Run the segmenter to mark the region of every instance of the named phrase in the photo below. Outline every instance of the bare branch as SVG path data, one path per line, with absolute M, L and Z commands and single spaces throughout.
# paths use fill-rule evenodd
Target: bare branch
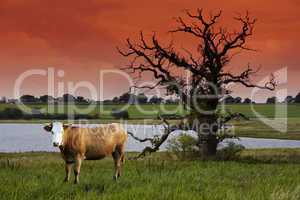
M 239 75 L 234 75 L 231 73 L 222 73 L 219 75 L 222 79 L 221 83 L 227 85 L 225 84 L 234 83 L 239 83 L 245 86 L 246 87 L 254 87 L 262 89 L 274 90 L 277 85 L 276 80 L 275 82 L 275 77 L 271 73 L 270 80 L 265 83 L 265 85 L 259 85 L 252 83 L 251 82 L 250 77 L 257 73 L 259 71 L 257 70 L 255 71 L 248 65 L 247 69 L 244 71 Z

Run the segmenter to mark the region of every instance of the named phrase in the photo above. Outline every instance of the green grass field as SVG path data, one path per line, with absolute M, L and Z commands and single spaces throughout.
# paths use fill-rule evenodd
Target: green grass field
M 77 113 L 84 114 L 99 114 L 100 119 L 112 119 L 111 112 L 114 109 L 124 109 L 128 110 L 130 119 L 134 120 L 139 119 L 150 119 L 157 118 L 157 114 L 166 114 L 164 113 L 173 114 L 184 115 L 185 113 L 183 107 L 179 105 L 155 105 L 151 104 L 139 105 L 129 105 L 128 107 L 125 105 L 93 105 L 90 110 L 87 110 L 88 105 L 51 105 L 49 106 L 41 104 L 34 104 L 32 105 L 26 105 L 30 108 L 40 109 L 44 109 L 43 111 L 51 114 L 56 113 L 62 114 L 67 112 L 67 110 L 72 110 Z M 251 105 L 243 104 L 234 104 L 232 105 L 226 105 L 225 108 L 230 110 L 234 112 L 240 112 L 251 118 L 256 118 L 258 117 L 255 112 L 259 113 L 263 117 L 272 118 L 277 117 L 300 118 L 300 104 L 291 104 L 287 106 L 287 117 L 283 111 L 286 105 L 284 104 L 273 105 L 271 104 L 255 104 Z M 16 105 L 8 104 L 0 104 L 0 111 L 8 107 L 16 107 Z
M 253 105 L 253 108 L 249 105 L 241 104 L 237 104 L 233 105 L 226 105 L 226 108 L 234 112 L 241 112 L 252 119 L 249 121 L 233 121 L 232 124 L 236 126 L 235 132 L 238 136 L 285 139 L 300 139 L 300 104 L 291 104 L 287 106 L 287 116 L 285 116 L 283 112 L 280 111 L 285 109 L 285 105 L 281 104 L 275 109 L 275 106 L 270 104 L 259 104 Z M 175 113 L 180 115 L 184 114 L 183 107 L 176 105 L 164 105 L 161 107 L 158 105 L 142 105 L 139 107 L 131 104 L 127 109 L 128 109 L 130 119 L 126 122 L 133 124 L 158 124 L 162 122 L 157 119 L 158 113 L 162 114 L 165 113 Z M 92 111 L 88 114 L 99 114 L 99 119 L 89 120 L 88 123 L 103 123 L 120 122 L 120 120 L 116 120 L 112 118 L 111 113 L 112 109 L 120 109 L 124 107 L 124 105 L 103 105 L 103 107 L 99 105 L 92 109 Z M 253 109 L 264 117 L 272 120 L 287 117 L 286 125 L 283 123 L 286 128 L 283 132 L 275 129 L 271 126 L 264 124 L 255 114 L 252 109 Z M 38 109 L 45 108 L 45 112 L 54 113 L 65 113 L 67 109 L 73 109 L 75 105 L 61 106 L 63 105 L 46 107 L 46 105 L 28 105 L 32 108 L 36 108 Z M 38 120 L 0 120 L 0 123 L 45 123 L 50 121 L 48 120 Z M 82 113 L 87 106 L 85 105 L 76 105 L 78 107 L 76 113 Z M 14 107 L 17 105 L 0 104 L 0 111 L 8 107 Z M 279 124 L 276 120 L 272 122 L 278 125 Z M 144 113 L 143 110 L 148 111 L 148 113 Z M 278 112 L 275 116 L 275 112 Z
M 125 164 L 123 177 L 117 182 L 112 181 L 113 163 L 110 158 L 98 161 L 85 161 L 82 167 L 80 183 L 76 186 L 72 182 L 63 184 L 64 172 L 63 162 L 58 153 L 33 153 L 11 154 L 0 154 L 0 198 L 4 200 L 14 199 L 18 200 L 29 199 L 110 199 L 150 199 L 188 199 L 213 200 L 217 199 L 224 200 L 240 199 L 247 200 L 259 199 L 264 200 L 296 200 L 300 198 L 300 149 L 286 150 L 249 150 L 242 152 L 238 159 L 234 161 L 181 161 L 171 160 L 162 153 L 158 153 L 146 159 L 137 161 L 127 160 Z
M 82 168 L 79 185 L 75 185 L 71 182 L 67 184 L 63 183 L 64 173 L 64 163 L 58 153 L 0 153 L 0 199 L 31 199 L 138 199 L 198 199 L 203 200 L 230 199 L 293 200 L 300 200 L 300 149 L 262 149 L 258 150 L 243 150 L 239 156 L 230 161 L 219 161 L 215 160 L 205 161 L 196 160 L 192 161 L 178 161 L 164 153 L 157 153 L 143 160 L 127 160 L 124 169 L 124 176 L 117 182 L 112 181 L 113 163 L 110 158 L 98 161 L 84 161 Z M 238 136 L 289 139 L 300 139 L 300 105 L 287 105 L 287 130 L 282 133 L 263 123 L 253 112 L 249 105 L 227 105 L 226 108 L 234 112 L 240 112 L 250 117 L 251 121 L 233 121 L 235 132 Z M 142 109 L 153 112 L 145 115 L 137 106 L 130 106 L 128 110 L 130 118 L 127 123 L 142 123 L 155 124 L 160 122 L 157 118 L 158 113 L 165 113 L 164 108 L 160 108 L 156 105 L 142 105 Z M 89 114 L 100 114 L 99 120 L 90 120 L 89 123 L 107 123 L 119 120 L 113 120 L 110 114 L 113 108 L 121 109 L 122 105 L 107 105 L 102 108 L 98 106 Z M 270 119 L 274 118 L 275 109 L 273 105 L 254 105 L 254 109 L 263 116 Z M 50 120 L 2 120 L 1 123 L 36 123 L 46 122 Z M 181 115 L 184 114 L 182 107 L 175 105 L 166 105 L 165 110 Z M 59 106 L 45 109 L 45 112 L 65 113 L 67 107 Z M 10 107 L 16 106 L 0 104 L 0 110 Z M 46 108 L 45 105 L 29 105 L 33 108 Z M 77 113 L 81 113 L 86 106 L 80 105 Z M 280 112 L 276 117 L 280 118 L 285 116 Z M 284 108 L 284 104 L 278 107 Z

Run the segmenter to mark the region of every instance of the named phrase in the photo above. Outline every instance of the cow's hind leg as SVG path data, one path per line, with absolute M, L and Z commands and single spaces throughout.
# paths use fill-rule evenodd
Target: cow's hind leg
M 72 165 L 74 163 L 66 162 L 65 165 L 66 176 L 65 177 L 64 182 L 68 182 L 70 178 Z
M 120 165 L 118 169 L 118 176 L 120 177 L 122 173 L 122 169 L 125 161 L 125 149 L 123 145 L 120 149 Z
M 75 184 L 79 183 L 80 167 L 81 169 L 82 158 L 78 157 L 77 156 L 75 163 L 74 172 L 75 178 L 74 182 Z
M 113 178 L 114 180 L 118 180 L 116 179 L 120 176 L 119 171 L 121 163 L 121 156 L 120 152 L 116 149 L 112 154 L 114 160 L 115 172 Z

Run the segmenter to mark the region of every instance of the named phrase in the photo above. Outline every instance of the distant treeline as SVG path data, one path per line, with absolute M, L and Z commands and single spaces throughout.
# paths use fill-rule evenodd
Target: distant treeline
M 38 103 L 77 103 L 88 104 L 92 102 L 94 102 L 93 101 L 84 97 L 80 96 L 74 96 L 70 94 L 65 94 L 61 97 L 58 97 L 56 98 L 52 96 L 48 95 L 43 95 L 39 97 L 36 97 L 32 95 L 28 95 L 28 94 L 20 97 L 20 99 L 14 101 L 25 103 L 23 104 Z M 7 101 L 9 102 L 8 99 Z
M 300 93 L 298 93 L 295 97 L 291 96 L 287 96 L 281 103 L 276 96 L 271 97 L 267 98 L 265 103 L 267 104 L 284 103 L 300 103 Z M 233 97 L 229 95 L 221 101 L 225 102 L 223 103 L 230 104 L 234 104 L 245 103 L 243 104 L 255 103 L 254 101 L 249 98 L 245 98 L 243 101 L 241 97 Z
M 35 104 L 39 103 L 44 104 L 48 103 L 53 104 L 66 104 L 70 103 L 83 104 L 89 104 L 93 103 L 100 104 L 127 104 L 125 103 L 134 104 L 176 104 L 180 103 L 179 98 L 165 98 L 159 97 L 155 95 L 150 97 L 145 95 L 144 93 L 134 94 L 126 92 L 126 93 L 116 97 L 102 101 L 97 101 L 88 99 L 82 96 L 74 96 L 70 94 L 65 94 L 61 97 L 56 98 L 48 95 L 44 95 L 39 97 L 36 97 L 32 95 L 24 95 L 19 98 L 21 99 L 6 99 L 4 96 L 0 101 L 0 103 L 16 103 L 21 102 L 25 104 Z M 241 97 L 235 97 L 228 95 L 221 100 L 222 102 L 228 104 L 241 104 L 241 103 L 245 104 L 256 103 L 249 98 L 242 99 Z M 295 97 L 291 96 L 287 96 L 282 103 L 300 103 L 300 92 Z M 269 104 L 273 104 L 279 102 L 277 97 L 273 96 L 268 98 L 265 103 Z
M 300 93 L 298 93 L 295 97 L 291 96 L 290 95 L 286 97 L 282 103 L 300 103 Z M 277 97 L 273 96 L 274 97 L 269 97 L 266 101 L 267 104 L 273 104 L 279 102 Z
M 170 104 L 177 104 L 179 103 L 179 99 L 166 99 L 155 95 L 151 97 L 146 96 L 144 93 L 135 94 L 129 93 L 128 92 L 116 97 L 115 97 L 110 100 L 105 100 L 104 99 L 103 104 L 143 104 L 163 104 L 161 103 Z
M 87 99 L 85 97 L 81 96 L 74 96 L 70 94 L 65 94 L 61 97 L 57 97 L 57 98 L 47 95 L 45 95 L 38 97 L 31 95 L 24 95 L 19 98 L 21 99 L 6 99 L 4 96 L 0 102 L 2 103 L 16 103 L 20 102 L 26 104 L 35 104 L 39 103 L 44 104 L 42 103 L 59 104 L 63 103 L 66 104 L 71 103 L 86 104 L 95 103 L 102 104 L 100 103 L 107 104 L 123 104 L 127 103 L 132 104 L 159 104 L 163 103 L 170 104 L 175 104 L 179 103 L 179 99 L 165 99 L 160 97 L 154 96 L 150 98 L 143 93 L 141 93 L 137 95 L 129 93 L 125 93 L 118 97 L 114 97 L 114 98 L 110 100 L 98 101 Z

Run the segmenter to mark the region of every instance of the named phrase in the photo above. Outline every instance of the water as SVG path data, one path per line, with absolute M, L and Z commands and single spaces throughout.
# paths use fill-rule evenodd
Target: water
M 43 126 L 39 124 L 0 124 L 0 152 L 18 152 L 41 151 L 58 151 L 58 148 L 54 148 L 51 144 L 50 139 L 50 134 L 43 130 Z M 234 141 L 236 143 L 241 144 L 247 148 L 300 148 L 300 141 L 292 140 L 266 139 L 248 138 L 241 138 L 238 140 L 227 140 L 219 145 L 220 147 L 224 146 L 226 142 L 230 141 Z M 154 134 L 158 134 L 163 130 L 163 126 L 145 125 L 127 125 L 126 127 L 129 131 L 133 132 L 137 135 L 142 138 L 146 137 L 150 137 Z M 129 151 L 141 151 L 145 146 L 150 144 L 148 143 L 141 143 L 132 139 L 129 135 L 129 138 L 126 150 Z M 161 149 L 165 149 L 165 144 Z

